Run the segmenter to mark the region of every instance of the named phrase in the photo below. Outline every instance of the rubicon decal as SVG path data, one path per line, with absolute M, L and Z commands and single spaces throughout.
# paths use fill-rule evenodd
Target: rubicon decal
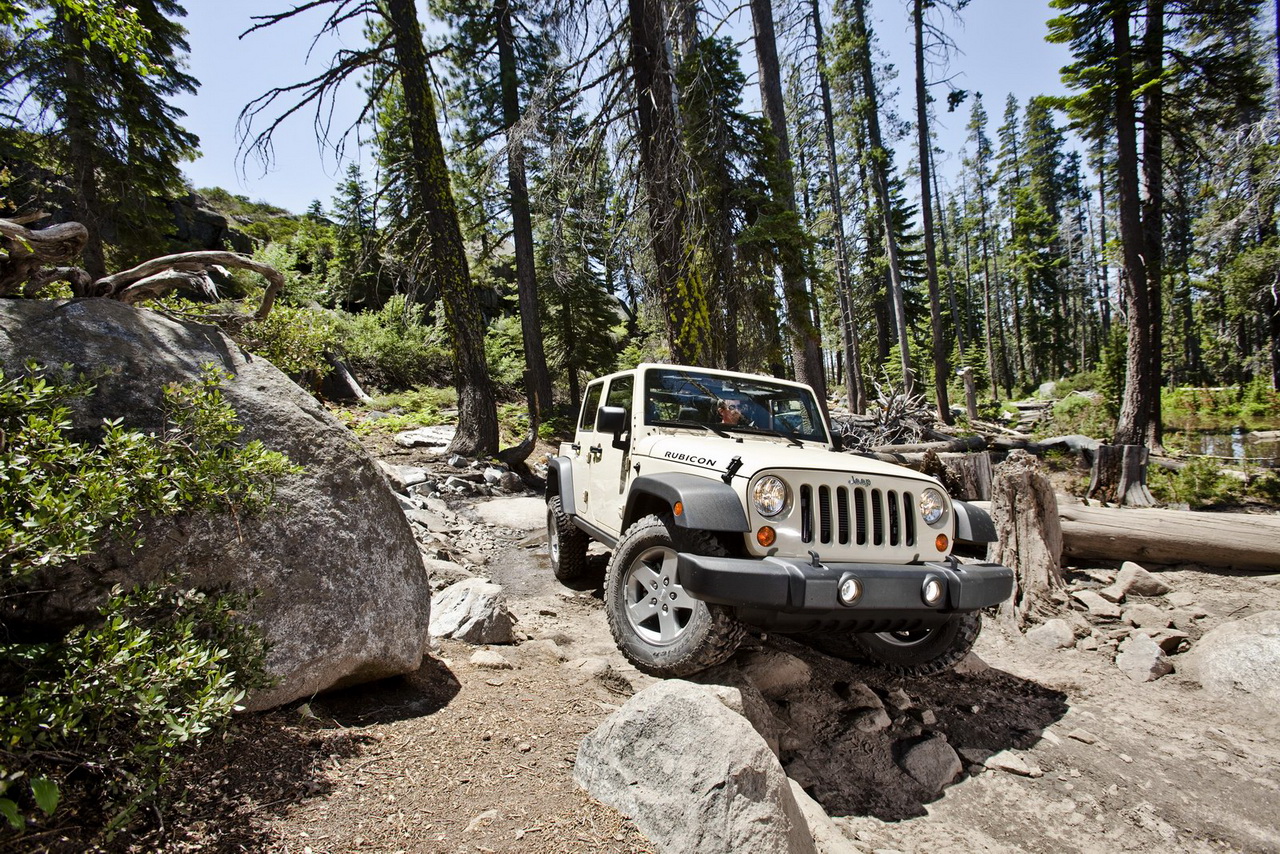
M 696 456 L 690 454 L 667 451 L 663 456 L 674 461 L 685 462 L 701 466 L 718 467 L 717 463 L 714 459 Z

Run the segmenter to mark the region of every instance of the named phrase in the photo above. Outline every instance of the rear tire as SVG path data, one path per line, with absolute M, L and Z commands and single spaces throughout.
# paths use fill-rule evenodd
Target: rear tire
M 884 669 L 902 676 L 920 676 L 931 675 L 951 669 L 968 655 L 981 632 L 981 612 L 970 612 L 957 615 L 941 626 L 922 630 L 903 632 L 861 633 L 850 636 L 860 653 Z
M 608 624 L 620 651 L 641 671 L 659 677 L 687 676 L 726 661 L 736 651 L 746 631 L 730 609 L 693 598 L 680 586 L 676 573 L 676 557 L 678 550 L 706 555 L 724 555 L 728 553 L 716 538 L 706 532 L 677 528 L 670 516 L 648 516 L 640 519 L 625 531 L 608 564 L 604 592 Z
M 564 513 L 560 497 L 556 496 L 550 499 L 547 504 L 548 551 L 552 571 L 558 581 L 567 582 L 578 580 L 586 574 L 588 566 L 587 561 L 588 536 L 574 525 L 571 519 Z

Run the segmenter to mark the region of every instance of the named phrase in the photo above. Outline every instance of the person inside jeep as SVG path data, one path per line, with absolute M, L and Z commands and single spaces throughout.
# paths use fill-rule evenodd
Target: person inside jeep
M 738 426 L 743 424 L 744 420 L 744 413 L 737 402 L 721 399 L 718 403 L 717 410 L 722 424 L 730 426 Z

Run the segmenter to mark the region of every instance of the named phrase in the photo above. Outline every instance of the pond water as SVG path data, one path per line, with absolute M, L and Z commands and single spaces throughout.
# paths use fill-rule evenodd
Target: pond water
M 1201 432 L 1169 433 L 1166 437 L 1166 446 L 1186 453 L 1216 457 L 1267 468 L 1280 468 L 1280 431 L 1270 431 L 1254 435 L 1240 427 L 1228 432 Z

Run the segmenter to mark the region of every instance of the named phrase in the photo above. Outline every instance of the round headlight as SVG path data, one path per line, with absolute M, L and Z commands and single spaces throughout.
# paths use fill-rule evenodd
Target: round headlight
M 945 513 L 945 500 L 943 496 L 937 489 L 927 488 L 921 493 L 918 505 L 921 515 L 926 524 L 932 525 L 939 521 Z
M 788 497 L 787 485 L 779 478 L 771 475 L 760 478 L 756 483 L 753 490 L 753 501 L 755 510 L 760 514 L 767 517 L 772 517 L 777 515 L 785 509 Z

